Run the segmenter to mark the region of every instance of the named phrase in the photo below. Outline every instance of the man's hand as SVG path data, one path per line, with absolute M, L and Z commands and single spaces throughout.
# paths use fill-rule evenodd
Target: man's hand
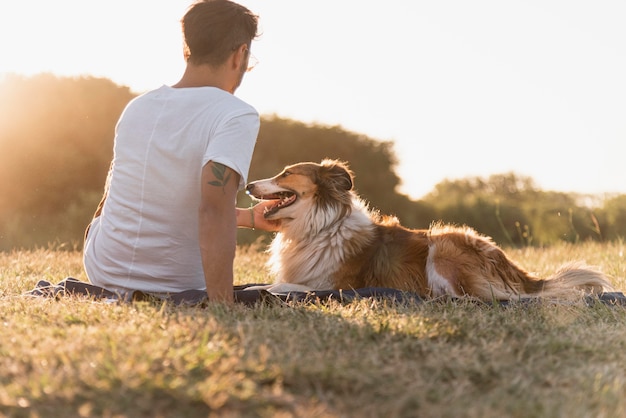
M 253 228 L 270 232 L 279 231 L 281 223 L 280 220 L 267 220 L 264 216 L 266 209 L 276 203 L 269 201 L 261 201 L 261 202 L 247 209 L 237 208 L 237 225 L 241 227 Z

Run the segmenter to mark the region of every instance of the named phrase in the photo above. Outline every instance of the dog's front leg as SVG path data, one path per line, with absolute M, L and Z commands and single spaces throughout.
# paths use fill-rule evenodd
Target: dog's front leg
M 302 285 L 289 283 L 278 283 L 274 284 L 266 285 L 261 285 L 246 287 L 245 290 L 265 290 L 271 293 L 279 293 L 302 292 L 306 292 L 314 290 L 313 288 Z

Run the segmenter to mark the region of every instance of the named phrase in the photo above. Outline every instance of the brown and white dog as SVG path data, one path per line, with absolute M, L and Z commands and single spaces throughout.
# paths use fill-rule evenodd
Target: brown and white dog
M 545 279 L 535 277 L 517 265 L 489 238 L 479 234 L 471 228 L 437 224 L 426 230 L 412 230 L 402 227 L 396 218 L 381 216 L 371 211 L 353 190 L 353 174 L 344 162 L 324 159 L 320 164 L 308 162 L 288 166 L 275 177 L 248 183 L 246 192 L 257 199 L 277 201 L 265 214 L 266 219 L 280 220 L 280 229 L 270 246 L 269 266 L 275 277 L 275 284 L 267 290 L 276 291 L 332 289 L 350 289 L 368 287 L 385 287 L 415 292 L 426 299 L 445 295 L 455 297 L 468 296 L 486 300 L 510 300 L 537 296 L 555 298 L 571 298 L 586 294 L 613 290 L 608 280 L 600 271 L 576 264 L 565 265 L 552 277 Z

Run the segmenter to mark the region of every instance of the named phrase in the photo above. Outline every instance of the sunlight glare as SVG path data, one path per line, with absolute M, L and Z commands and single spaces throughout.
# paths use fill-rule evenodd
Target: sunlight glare
M 109 78 L 121 84 L 130 85 L 136 80 L 145 80 L 145 89 L 162 85 L 163 71 L 159 70 L 152 74 L 145 74 L 146 63 L 154 68 L 172 67 L 171 62 L 181 62 L 175 67 L 177 73 L 182 69 L 181 37 L 179 20 L 190 1 L 173 1 L 155 8 L 153 2 L 144 0 L 132 1 L 115 0 L 107 2 L 97 2 L 77 0 L 64 0 L 53 2 L 35 0 L 30 2 L 8 1 L 0 3 L 0 74 L 15 73 L 31 76 L 38 73 L 47 72 L 62 76 L 90 75 Z M 153 33 L 160 33 L 166 41 L 155 40 Z

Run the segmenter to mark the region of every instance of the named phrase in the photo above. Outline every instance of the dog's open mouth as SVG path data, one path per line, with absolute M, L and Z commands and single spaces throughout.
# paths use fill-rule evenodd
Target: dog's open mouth
M 267 217 L 274 214 L 280 210 L 294 203 L 297 199 L 296 193 L 284 191 L 283 192 L 273 193 L 275 194 L 264 195 L 257 197 L 263 200 L 273 200 L 277 202 L 265 210 L 264 216 Z

